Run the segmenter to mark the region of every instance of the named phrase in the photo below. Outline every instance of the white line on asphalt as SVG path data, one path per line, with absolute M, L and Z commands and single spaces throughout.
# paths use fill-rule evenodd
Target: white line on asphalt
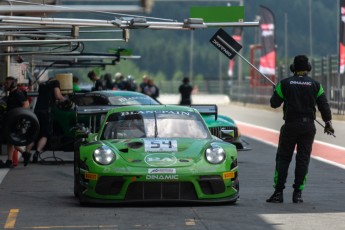
M 316 156 L 313 156 L 311 157 L 317 160 L 321 161 L 325 163 L 330 164 L 337 167 L 344 169 L 345 169 L 345 165 L 340 164 L 326 159 Z
M 5 169 L 7 168 L 3 169 L 0 169 L 0 185 L 8 172 L 9 170 L 10 169 Z
M 345 165 L 340 164 L 323 158 L 321 157 L 311 155 L 312 158 L 323 162 L 340 168 L 345 169 Z M 245 125 L 268 131 L 279 134 L 279 131 L 271 129 L 265 127 L 259 126 L 244 122 L 238 121 L 236 121 L 236 123 Z M 320 141 L 316 140 L 314 142 L 330 147 L 345 151 L 345 149 L 344 147 L 335 145 Z M 259 141 L 270 145 L 276 147 L 278 147 L 279 146 L 275 143 L 269 141 L 263 140 L 259 137 L 255 137 L 249 136 L 248 137 Z

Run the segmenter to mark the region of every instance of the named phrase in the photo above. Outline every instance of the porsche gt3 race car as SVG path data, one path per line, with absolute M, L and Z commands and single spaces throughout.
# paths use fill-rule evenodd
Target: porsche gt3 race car
M 81 141 L 76 143 L 74 154 L 74 195 L 78 197 L 81 204 L 96 203 L 141 202 L 169 201 L 196 202 L 236 202 L 239 197 L 239 184 L 236 146 L 212 136 L 200 114 L 196 109 L 189 107 L 161 105 L 153 105 L 151 106 L 128 106 L 111 109 L 107 114 L 98 133 L 90 133 Z

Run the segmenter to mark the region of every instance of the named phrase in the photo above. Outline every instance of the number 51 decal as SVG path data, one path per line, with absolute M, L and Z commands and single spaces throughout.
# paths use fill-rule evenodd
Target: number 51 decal
M 160 139 L 146 139 L 144 143 L 145 145 L 145 152 L 176 152 L 177 150 L 177 142 L 176 140 Z

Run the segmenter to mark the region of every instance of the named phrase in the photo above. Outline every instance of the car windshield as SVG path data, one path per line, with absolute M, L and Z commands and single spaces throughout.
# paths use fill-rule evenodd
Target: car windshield
M 135 105 L 156 105 L 160 103 L 146 95 L 129 94 L 127 95 L 103 95 L 91 93 L 92 94 L 87 94 L 75 97 L 74 101 L 75 101 L 76 105 L 81 106 L 102 106 L 102 105 L 106 106 L 110 105 L 114 106 Z
M 150 97 L 143 95 L 135 95 L 131 96 L 127 95 L 129 96 L 111 96 L 109 97 L 109 101 L 111 105 L 155 105 L 159 104 L 159 103 Z
M 203 139 L 208 138 L 211 136 L 200 115 L 194 112 L 186 111 L 135 111 L 133 112 L 114 113 L 109 116 L 102 133 L 101 139 L 115 139 L 148 138 L 190 138 Z

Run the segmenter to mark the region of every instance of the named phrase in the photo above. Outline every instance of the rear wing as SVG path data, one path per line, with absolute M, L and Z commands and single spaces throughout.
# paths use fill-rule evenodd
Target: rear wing
M 119 107 L 117 106 L 77 106 L 75 107 L 76 115 L 76 123 L 79 124 L 83 123 L 86 127 L 87 126 L 90 131 L 94 133 L 98 131 L 108 111 L 114 108 Z M 87 123 L 87 124 L 84 123 L 88 122 Z
M 110 110 L 116 107 L 114 106 L 112 106 L 106 105 L 108 106 L 76 106 L 76 112 L 77 116 L 80 115 L 100 115 L 105 114 Z M 120 106 L 115 106 L 117 107 L 119 107 Z
M 198 105 L 194 104 L 196 105 L 191 105 L 189 106 L 199 111 L 200 114 L 205 115 L 213 115 L 215 116 L 215 120 L 217 120 L 218 112 L 218 108 L 216 104 L 196 104 Z
M 28 97 L 38 97 L 39 95 L 39 91 L 25 91 L 25 93 L 26 93 Z M 68 94 L 68 95 L 75 96 L 82 95 L 91 91 L 86 91 L 84 92 L 73 92 Z

